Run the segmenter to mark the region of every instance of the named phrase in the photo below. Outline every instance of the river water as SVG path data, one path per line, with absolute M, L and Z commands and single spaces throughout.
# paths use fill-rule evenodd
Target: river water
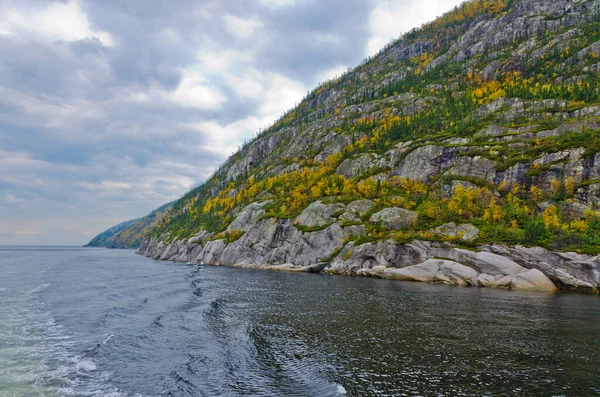
M 409 283 L 371 279 L 247 270 L 152 261 L 126 250 L 67 248 L 0 247 L 0 396 L 428 396 L 600 396 L 600 297 L 572 294 L 544 294 Z

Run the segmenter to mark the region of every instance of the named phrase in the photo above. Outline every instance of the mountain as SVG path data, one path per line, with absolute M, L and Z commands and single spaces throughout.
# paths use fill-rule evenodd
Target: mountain
M 600 218 L 600 84 L 600 0 L 542 0 L 472 0 L 390 44 L 373 57 L 337 79 L 321 84 L 293 109 L 230 157 L 207 182 L 185 195 L 145 228 L 127 226 L 117 234 L 124 247 L 142 243 L 138 252 L 153 258 L 212 264 L 359 275 L 456 284 L 542 290 L 561 289 L 598 292 L 600 280 Z
M 170 208 L 173 203 L 168 203 L 155 210 L 147 216 L 142 218 L 126 221 L 119 224 L 99 234 L 90 241 L 85 247 L 127 248 L 138 248 L 149 233 L 163 218 Z

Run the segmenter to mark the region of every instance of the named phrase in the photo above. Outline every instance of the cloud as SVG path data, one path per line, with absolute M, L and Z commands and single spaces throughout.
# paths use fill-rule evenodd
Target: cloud
M 194 70 L 184 69 L 181 75 L 181 80 L 177 88 L 172 91 L 162 91 L 161 93 L 165 98 L 174 102 L 183 107 L 212 109 L 219 108 L 226 99 L 219 90 L 211 85 L 202 74 Z
M 391 41 L 398 38 L 401 34 L 432 20 L 448 11 L 453 7 L 460 4 L 465 0 L 438 0 L 416 1 L 407 0 L 399 1 L 383 0 L 378 2 L 376 7 L 371 11 L 369 19 L 369 28 L 371 36 L 368 42 L 367 52 L 370 56 L 374 55 L 382 48 Z
M 5 35 L 35 34 L 42 38 L 54 40 L 76 41 L 91 38 L 96 38 L 105 46 L 112 46 L 114 43 L 112 36 L 108 33 L 104 31 L 95 31 L 91 29 L 89 21 L 85 13 L 82 12 L 78 1 L 73 0 L 65 3 L 59 2 L 52 2 L 47 7 L 40 10 L 36 7 L 29 7 L 22 10 L 9 9 L 5 9 L 1 16 L 0 31 Z
M 339 77 L 343 75 L 348 69 L 349 68 L 343 65 L 340 65 L 333 68 L 327 70 L 320 74 L 320 81 L 322 82 L 334 79 Z
M 44 235 L 46 234 L 38 231 L 17 231 L 16 234 L 19 235 L 30 235 L 35 236 Z
M 333 0 L 323 2 L 315 0 L 227 0 L 200 2 L 193 0 L 167 2 L 160 0 L 0 0 L 0 189 L 0 244 L 84 244 L 94 235 L 119 222 L 145 215 L 159 206 L 182 196 L 186 191 L 206 180 L 238 147 L 299 102 L 318 83 L 341 75 L 349 67 L 357 64 L 371 51 L 432 15 L 440 14 L 455 3 L 438 0 L 423 5 L 419 1 Z
M 251 18 L 252 19 L 245 19 L 232 15 L 227 14 L 225 17 L 225 22 L 227 27 L 231 33 L 241 39 L 246 39 L 253 35 L 256 29 L 260 28 L 262 24 L 259 20 Z
M 293 5 L 296 3 L 296 0 L 260 0 L 260 3 L 266 6 L 271 8 L 276 9 Z
M 267 91 L 263 97 L 263 102 L 258 113 L 268 120 L 274 121 L 282 115 L 286 111 L 292 108 L 299 103 L 301 99 L 307 92 L 307 88 L 298 82 L 279 74 L 273 74 L 269 80 L 269 86 Z
M 131 189 L 131 184 L 122 182 L 106 180 L 103 180 L 98 183 L 94 183 L 84 182 L 80 185 L 86 189 L 93 190 L 109 191 Z

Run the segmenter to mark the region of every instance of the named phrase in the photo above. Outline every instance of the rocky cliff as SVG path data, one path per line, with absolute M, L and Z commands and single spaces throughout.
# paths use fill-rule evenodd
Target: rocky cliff
M 597 293 L 600 286 L 600 141 L 600 0 L 472 1 L 407 34 L 338 79 L 324 83 L 306 97 L 301 104 L 235 154 L 208 181 L 173 204 L 152 227 L 128 236 L 142 242 L 138 252 L 156 259 L 287 270 L 335 273 L 454 284 L 537 290 L 562 289 Z

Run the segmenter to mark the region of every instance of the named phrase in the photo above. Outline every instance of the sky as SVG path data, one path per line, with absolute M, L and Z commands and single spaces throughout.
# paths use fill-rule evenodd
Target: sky
M 239 146 L 301 100 L 317 83 L 336 77 L 405 32 L 428 21 L 458 5 L 462 0 L 66 0 L 0 0 L 0 244 L 47 245 L 82 245 L 102 231 L 125 220 L 141 217 L 205 181 Z

